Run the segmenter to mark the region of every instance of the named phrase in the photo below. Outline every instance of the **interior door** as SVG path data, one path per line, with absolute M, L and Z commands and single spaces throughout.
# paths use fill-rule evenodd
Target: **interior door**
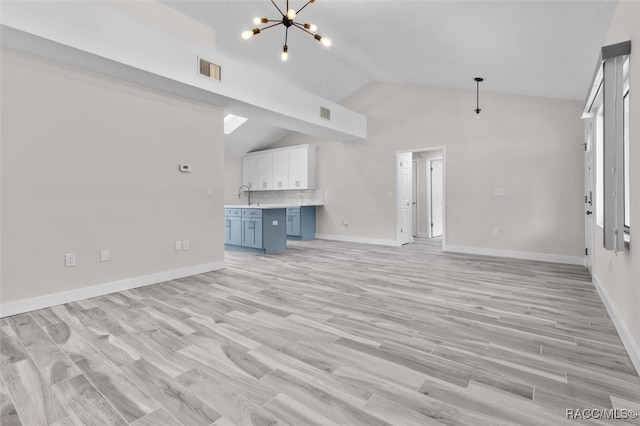
M 397 239 L 400 244 L 406 244 L 413 241 L 412 232 L 412 170 L 412 152 L 407 153 L 397 153 L 397 201 Z
M 590 118 L 585 120 L 585 249 L 585 264 L 589 271 L 592 272 L 592 259 L 593 237 L 593 188 L 593 154 L 594 126 L 593 119 Z
M 432 160 L 430 170 L 430 207 L 431 227 L 430 236 L 433 238 L 442 236 L 443 230 L 443 167 L 442 160 Z

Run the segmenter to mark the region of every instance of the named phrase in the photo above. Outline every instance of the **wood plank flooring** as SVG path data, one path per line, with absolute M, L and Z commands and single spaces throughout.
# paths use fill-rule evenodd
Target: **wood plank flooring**
M 315 240 L 291 242 L 285 253 L 267 256 L 235 252 L 226 253 L 227 269 L 0 319 L 0 424 L 4 425 L 323 425 L 446 425 L 499 426 L 503 425 L 640 424 L 640 420 L 567 420 L 566 409 L 640 409 L 640 380 L 584 267 L 518 260 L 442 253 L 438 241 L 419 239 L 413 244 L 397 248 Z

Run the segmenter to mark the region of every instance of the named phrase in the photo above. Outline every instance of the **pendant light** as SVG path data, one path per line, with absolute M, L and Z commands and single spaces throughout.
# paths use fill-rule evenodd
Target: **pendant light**
M 481 110 L 479 107 L 479 86 L 480 82 L 483 82 L 483 78 L 479 77 L 475 77 L 475 79 L 477 86 L 477 103 L 475 111 L 476 115 L 476 119 L 479 119 Z

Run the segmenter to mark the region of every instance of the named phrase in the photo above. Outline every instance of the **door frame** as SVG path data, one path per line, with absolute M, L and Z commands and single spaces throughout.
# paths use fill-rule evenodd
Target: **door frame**
M 585 138 L 584 142 L 585 150 L 584 164 L 585 178 L 585 234 L 585 265 L 591 274 L 592 272 L 593 251 L 594 243 L 594 235 L 595 213 L 594 196 L 593 198 L 595 183 L 594 162 L 595 154 L 594 150 L 595 146 L 595 136 L 596 129 L 594 117 L 584 118 Z
M 428 181 L 428 191 L 427 195 L 429 207 L 429 238 L 434 238 L 442 236 L 444 232 L 444 164 L 443 159 L 434 159 L 428 160 L 429 168 Z M 433 227 L 433 213 L 434 209 L 433 204 L 433 163 L 437 161 L 441 163 L 441 169 L 442 197 L 443 202 L 441 215 L 442 217 L 442 232 L 439 236 L 434 236 Z
M 419 236 L 419 215 L 420 211 L 418 203 L 419 196 L 418 191 L 420 187 L 419 180 L 419 162 L 416 160 L 412 160 L 412 226 L 412 235 L 414 238 Z
M 394 200 L 395 205 L 396 237 L 396 245 L 401 246 L 400 217 L 399 204 L 398 199 L 401 195 L 397 193 L 400 185 L 398 177 L 399 176 L 398 163 L 398 154 L 413 153 L 435 151 L 442 151 L 442 165 L 443 177 L 442 181 L 443 187 L 443 207 L 442 211 L 443 217 L 443 228 L 442 241 L 443 247 L 446 246 L 446 212 L 447 206 L 446 187 L 446 146 L 432 146 L 430 147 L 419 147 L 408 149 L 395 151 L 394 157 L 395 165 L 395 181 L 396 196 Z

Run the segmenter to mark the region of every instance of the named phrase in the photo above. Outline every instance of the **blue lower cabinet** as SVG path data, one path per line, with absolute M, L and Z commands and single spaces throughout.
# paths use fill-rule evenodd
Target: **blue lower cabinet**
M 224 238 L 225 244 L 229 244 L 240 245 L 242 240 L 242 224 L 241 209 L 225 209 L 225 214 L 224 221 L 225 229 Z
M 301 206 L 303 207 L 287 208 L 287 220 L 286 231 L 288 239 L 305 240 L 315 239 L 316 230 L 316 208 L 313 206 Z
M 254 248 L 262 248 L 263 238 L 263 229 L 262 218 L 242 218 L 242 246 Z
M 242 241 L 242 221 L 240 217 L 225 217 L 225 244 L 229 244 L 240 245 Z
M 301 237 L 300 218 L 300 213 L 299 209 L 287 209 L 287 215 L 286 232 L 287 236 L 294 236 Z M 295 212 L 291 212 L 290 210 L 296 210 Z
M 286 250 L 286 231 L 285 227 L 286 215 L 286 209 L 265 209 L 250 208 L 246 209 L 234 209 L 239 212 L 237 216 L 228 216 L 227 214 L 231 209 L 225 209 L 225 248 L 231 250 L 235 250 L 255 252 L 268 254 L 275 253 Z

